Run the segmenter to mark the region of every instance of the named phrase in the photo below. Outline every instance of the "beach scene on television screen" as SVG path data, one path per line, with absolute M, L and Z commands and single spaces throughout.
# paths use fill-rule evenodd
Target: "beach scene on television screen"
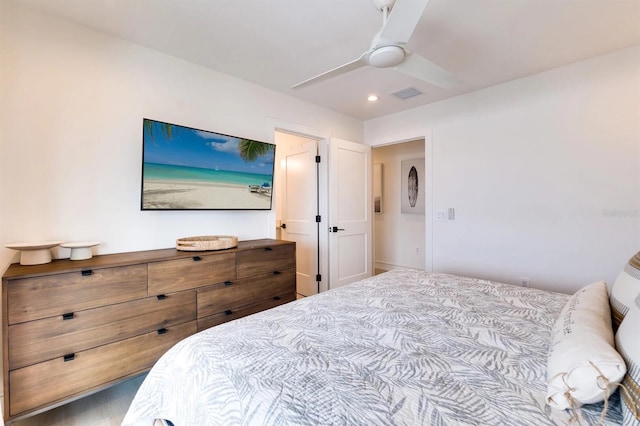
M 143 126 L 143 159 L 142 210 L 201 209 L 266 210 L 271 208 L 274 163 L 275 157 L 275 145 L 146 119 Z

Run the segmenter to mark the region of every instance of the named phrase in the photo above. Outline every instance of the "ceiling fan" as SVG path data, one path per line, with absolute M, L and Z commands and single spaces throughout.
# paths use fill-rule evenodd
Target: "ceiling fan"
M 425 58 L 405 48 L 420 19 L 429 0 L 372 0 L 375 7 L 383 13 L 383 25 L 373 38 L 370 49 L 355 60 L 301 82 L 293 86 L 294 89 L 320 82 L 368 65 L 380 68 L 391 68 L 404 74 L 442 88 L 449 89 L 460 83 L 452 74 Z

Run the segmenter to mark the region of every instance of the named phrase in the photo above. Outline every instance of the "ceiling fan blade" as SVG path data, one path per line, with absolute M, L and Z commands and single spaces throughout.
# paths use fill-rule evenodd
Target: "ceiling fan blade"
M 396 0 L 396 1 L 379 36 L 379 40 L 383 41 L 383 43 L 389 43 L 407 44 L 419 21 L 429 0 Z
M 368 64 L 366 59 L 370 52 L 368 51 L 361 55 L 358 59 L 345 64 L 313 77 L 296 84 L 291 89 L 295 89 L 317 83 L 334 77 L 354 70 L 362 67 Z
M 404 62 L 393 68 L 404 74 L 442 88 L 446 89 L 450 89 L 459 84 L 460 82 L 457 78 L 447 71 L 430 61 L 414 53 L 407 52 Z

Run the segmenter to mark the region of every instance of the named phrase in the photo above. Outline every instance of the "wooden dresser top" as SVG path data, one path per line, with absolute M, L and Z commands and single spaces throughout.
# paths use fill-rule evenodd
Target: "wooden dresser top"
M 33 277 L 55 273 L 70 272 L 119 266 L 123 266 L 144 263 L 174 259 L 186 258 L 190 257 L 242 251 L 271 246 L 293 244 L 287 241 L 268 239 L 251 240 L 239 241 L 236 248 L 214 251 L 181 251 L 171 248 L 100 255 L 93 256 L 91 259 L 83 260 L 57 259 L 47 264 L 35 265 L 21 265 L 17 263 L 11 264 L 3 276 L 3 280 L 19 277 L 22 278 Z

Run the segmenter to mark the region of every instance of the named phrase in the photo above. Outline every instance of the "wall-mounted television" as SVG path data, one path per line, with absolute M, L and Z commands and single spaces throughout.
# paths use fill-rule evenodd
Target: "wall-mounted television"
M 275 151 L 274 144 L 143 118 L 143 154 L 141 204 L 141 210 L 271 210 Z

